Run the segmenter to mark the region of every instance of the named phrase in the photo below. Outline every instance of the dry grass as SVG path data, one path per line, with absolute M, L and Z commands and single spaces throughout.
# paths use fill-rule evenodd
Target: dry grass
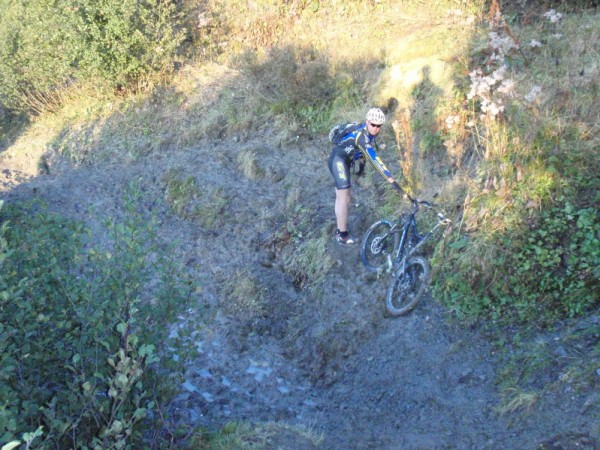
M 327 243 L 329 238 L 326 236 L 313 237 L 302 242 L 291 251 L 284 256 L 284 270 L 293 278 L 295 285 L 301 288 L 312 288 L 320 285 L 328 272 L 335 265 L 335 260 L 331 257 L 327 251 Z
M 222 304 L 223 309 L 228 313 L 235 317 L 245 320 L 251 320 L 264 314 L 266 310 L 266 291 L 255 278 L 250 275 L 248 269 L 238 270 L 225 286 L 226 297 Z
M 214 229 L 229 219 L 230 215 L 225 212 L 229 201 L 227 196 L 222 188 L 214 187 L 202 189 L 198 187 L 196 179 L 190 175 L 186 175 L 184 169 L 171 169 L 165 174 L 162 181 L 165 185 L 165 200 L 174 213 L 183 218 L 193 221 L 203 228 L 208 229 Z
M 258 424 L 236 423 L 232 422 L 223 426 L 220 431 L 210 436 L 198 435 L 192 440 L 190 448 L 209 450 L 258 450 L 268 448 L 304 448 L 308 449 L 315 448 L 322 442 L 323 438 L 312 430 L 273 422 Z
M 288 210 L 291 210 L 296 207 L 300 204 L 301 196 L 301 188 L 297 186 L 294 186 L 288 190 L 288 194 L 287 194 L 285 203 Z
M 527 413 L 532 409 L 539 399 L 539 394 L 529 392 L 525 392 L 515 388 L 504 391 L 501 404 L 498 408 L 498 412 L 503 415 L 519 412 Z
M 181 169 L 179 170 L 172 169 L 162 178 L 165 185 L 165 198 L 167 203 L 174 212 L 181 217 L 189 217 L 190 211 L 189 211 L 192 200 L 198 196 L 199 192 L 195 178 L 183 174 Z
M 240 172 L 247 178 L 251 180 L 256 180 L 265 177 L 265 170 L 260 164 L 260 160 L 259 155 L 262 149 L 250 148 L 245 148 L 238 153 L 236 159 Z
M 205 229 L 214 230 L 218 228 L 231 219 L 231 213 L 228 208 L 230 200 L 225 190 L 219 187 L 213 188 L 203 191 L 203 194 L 199 202 L 193 204 L 192 208 L 191 219 L 200 226 Z

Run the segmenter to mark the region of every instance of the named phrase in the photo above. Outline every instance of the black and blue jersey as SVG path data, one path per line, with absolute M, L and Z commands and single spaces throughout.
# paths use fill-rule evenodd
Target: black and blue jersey
M 365 159 L 371 163 L 379 173 L 399 191 L 403 192 L 399 185 L 394 179 L 386 166 L 377 154 L 377 150 L 376 137 L 370 134 L 368 130 L 365 122 L 361 127 L 351 132 L 343 137 L 339 144 L 334 145 L 330 155 L 328 163 L 329 169 L 335 181 L 337 189 L 347 189 L 351 187 L 350 178 L 350 168 L 355 161 Z

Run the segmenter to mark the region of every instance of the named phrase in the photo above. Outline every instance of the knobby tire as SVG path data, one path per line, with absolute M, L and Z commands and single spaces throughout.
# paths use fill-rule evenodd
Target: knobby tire
M 400 269 L 393 278 L 389 286 L 386 298 L 386 310 L 392 316 L 399 316 L 404 315 L 411 311 L 419 302 L 422 298 L 428 285 L 430 277 L 430 267 L 428 261 L 424 258 L 420 256 L 416 256 L 409 259 L 406 264 L 404 270 Z

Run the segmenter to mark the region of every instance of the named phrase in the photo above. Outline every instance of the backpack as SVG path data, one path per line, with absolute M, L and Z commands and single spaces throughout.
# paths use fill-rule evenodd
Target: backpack
M 348 134 L 364 126 L 364 123 L 354 122 L 344 122 L 336 125 L 331 129 L 328 136 L 330 141 L 334 144 L 340 144 L 343 138 Z

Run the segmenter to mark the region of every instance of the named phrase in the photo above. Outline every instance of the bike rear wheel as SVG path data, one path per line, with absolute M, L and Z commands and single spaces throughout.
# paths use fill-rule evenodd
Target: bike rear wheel
M 429 282 L 430 274 L 430 266 L 426 259 L 420 256 L 415 256 L 408 260 L 404 269 L 399 271 L 392 280 L 389 286 L 386 298 L 386 310 L 392 316 L 399 316 L 404 315 L 411 311 L 418 303 L 422 298 Z
M 367 231 L 364 236 L 361 244 L 360 251 L 361 259 L 364 266 L 371 272 L 377 272 L 388 265 L 388 257 L 393 259 L 393 254 L 398 245 L 399 239 L 398 233 L 390 233 L 393 224 L 386 220 L 379 220 L 372 225 Z

